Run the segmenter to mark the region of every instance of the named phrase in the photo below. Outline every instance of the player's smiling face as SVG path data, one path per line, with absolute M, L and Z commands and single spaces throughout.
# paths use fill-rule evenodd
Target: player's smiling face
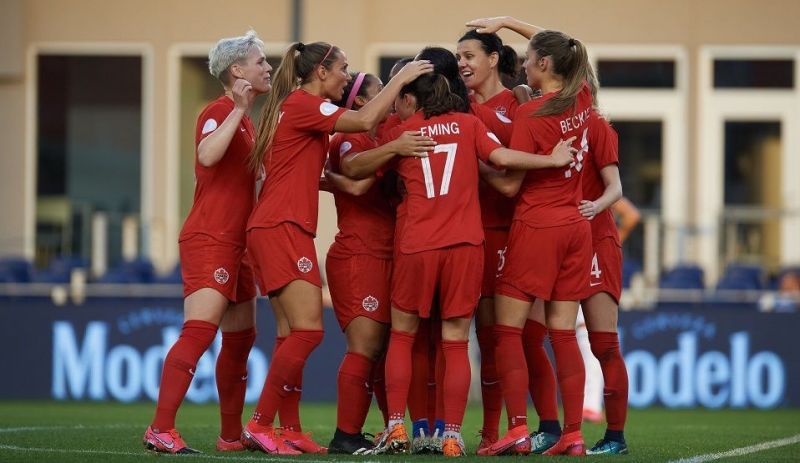
M 264 53 L 260 48 L 253 46 L 250 50 L 247 56 L 243 62 L 238 64 L 239 70 L 242 74 L 242 78 L 248 81 L 256 92 L 263 93 L 270 91 L 271 87 L 271 78 L 270 74 L 272 68 L 267 61 Z
M 488 54 L 482 49 L 481 44 L 478 40 L 471 39 L 459 42 L 457 47 L 456 56 L 458 62 L 459 72 L 468 89 L 475 89 L 485 82 L 493 70 L 497 63 L 497 53 Z
M 342 99 L 344 93 L 344 89 L 351 78 L 348 72 L 348 64 L 344 52 L 338 52 L 336 58 L 333 63 L 328 67 L 323 80 L 323 98 L 329 98 L 333 101 L 337 101 Z

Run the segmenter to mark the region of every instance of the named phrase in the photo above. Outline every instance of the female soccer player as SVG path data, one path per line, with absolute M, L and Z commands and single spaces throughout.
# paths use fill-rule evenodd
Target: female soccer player
M 529 452 L 525 393 L 528 374 L 526 365 L 514 360 L 524 356 L 521 334 L 535 299 L 546 300 L 546 321 L 556 359 L 558 381 L 564 407 L 564 431 L 558 442 L 544 453 L 549 455 L 566 454 L 583 454 L 585 450 L 580 430 L 583 399 L 584 369 L 575 337 L 575 323 L 579 301 L 589 295 L 589 272 L 592 256 L 590 225 L 577 209 L 582 195 L 580 178 L 583 171 L 584 158 L 590 150 L 589 129 L 598 122 L 593 110 L 593 95 L 586 81 L 591 72 L 585 48 L 580 42 L 558 31 L 542 31 L 533 37 L 528 47 L 525 68 L 529 85 L 542 91 L 543 96 L 518 108 L 511 144 L 512 148 L 530 151 L 545 150 L 564 136 L 580 137 L 580 149 L 573 164 L 564 169 L 554 169 L 532 172 L 523 179 L 521 175 L 515 176 L 521 189 L 502 269 L 497 283 L 496 312 L 497 362 L 510 422 L 509 432 L 484 453 L 491 454 Z
M 243 36 L 221 39 L 209 53 L 209 72 L 223 84 L 225 94 L 205 107 L 198 118 L 196 128 L 196 186 L 193 205 L 179 238 L 181 265 L 184 288 L 184 324 L 180 336 L 165 358 L 155 418 L 142 438 L 146 449 L 166 453 L 199 453 L 187 446 L 175 428 L 175 416 L 191 382 L 198 359 L 207 349 L 216 335 L 218 327 L 222 329 L 222 347 L 217 361 L 216 376 L 219 395 L 222 424 L 217 450 L 244 450 L 240 440 L 242 428 L 241 417 L 246 389 L 247 359 L 255 338 L 255 284 L 253 272 L 245 257 L 245 224 L 254 204 L 256 176 L 247 167 L 248 156 L 254 142 L 255 130 L 247 114 L 255 97 L 271 90 L 270 67 L 265 58 L 264 45 L 253 30 Z
M 295 454 L 300 452 L 317 453 L 327 451 L 298 430 L 276 432 L 273 426 L 275 415 L 287 393 L 294 390 L 309 354 L 323 340 L 321 282 L 313 240 L 316 231 L 319 177 L 326 157 L 330 133 L 335 132 L 363 132 L 373 129 L 385 114 L 401 87 L 432 67 L 424 62 L 409 63 L 387 87 L 358 111 L 349 111 L 326 100 L 340 100 L 349 78 L 345 53 L 338 48 L 323 41 L 310 44 L 294 43 L 289 47 L 275 75 L 274 88 L 262 110 L 256 144 L 251 154 L 250 165 L 255 170 L 263 166 L 267 177 L 247 226 L 247 245 L 256 265 L 260 289 L 285 312 L 291 332 L 276 351 L 253 417 L 242 432 L 243 443 L 250 448 L 268 453 Z
M 390 160 L 404 182 L 407 192 L 405 199 L 406 216 L 395 246 L 395 265 L 392 280 L 392 328 L 386 364 L 387 389 L 390 416 L 389 429 L 375 449 L 376 453 L 406 452 L 410 443 L 403 423 L 411 374 L 411 353 L 420 319 L 429 317 L 434 294 L 438 291 L 442 322 L 442 340 L 445 362 L 443 407 L 445 426 L 443 451 L 446 456 L 466 455 L 460 429 L 466 403 L 470 377 L 467 343 L 470 322 L 479 296 L 483 254 L 483 236 L 477 192 L 479 158 L 505 168 L 534 169 L 567 165 L 573 158 L 567 142 L 556 146 L 553 156 L 541 156 L 509 150 L 503 147 L 478 119 L 470 114 L 455 112 L 464 102 L 450 91 L 448 80 L 442 74 L 424 75 L 403 88 L 394 105 L 404 123 L 386 136 L 390 139 L 400 130 L 417 130 L 434 138 L 437 144 L 428 157 L 419 159 L 374 155 L 353 158 L 349 164 L 349 174 L 357 178 L 371 174 L 377 165 Z
M 393 184 L 394 177 L 379 180 L 374 176 L 363 180 L 352 181 L 342 190 L 334 189 L 339 232 L 327 255 L 326 270 L 335 313 L 347 340 L 347 352 L 338 373 L 337 427 L 329 448 L 329 453 L 361 454 L 373 448 L 374 444 L 361 433 L 372 398 L 371 378 L 376 362 L 384 353 L 390 317 L 390 289 L 395 220 Z M 332 138 L 328 156 L 329 169 L 328 176 L 334 178 L 340 171 L 340 160 L 375 150 L 394 152 L 412 151 L 417 147 L 413 143 L 403 146 L 403 136 L 378 148 L 376 136 L 377 127 L 368 132 L 356 133 L 338 133 Z M 372 74 L 354 73 L 337 105 L 347 109 L 358 110 L 375 97 L 383 87 L 381 80 Z M 430 148 L 436 143 L 430 141 Z
M 587 454 L 626 454 L 628 451 L 623 432 L 627 413 L 628 395 L 628 380 L 627 371 L 620 351 L 617 331 L 618 309 L 622 286 L 622 258 L 621 243 L 611 208 L 623 195 L 618 166 L 618 146 L 616 133 L 603 118 L 591 127 L 596 131 L 591 137 L 594 144 L 587 162 L 583 182 L 583 198 L 579 208 L 580 214 L 591 221 L 593 255 L 590 270 L 590 295 L 581 301 L 591 351 L 599 362 L 605 384 L 603 393 L 608 424 L 605 436 L 589 450 Z
M 483 278 L 481 288 L 481 296 L 476 314 L 476 332 L 481 354 L 481 385 L 483 412 L 483 425 L 480 432 L 481 440 L 478 450 L 486 447 L 497 441 L 500 415 L 502 411 L 502 395 L 495 367 L 493 330 L 494 322 L 494 291 L 499 258 L 506 246 L 515 202 L 513 198 L 506 197 L 482 181 L 479 192 L 482 220 L 485 237 Z M 467 88 L 471 91 L 470 100 L 493 110 L 501 121 L 511 122 L 519 105 L 514 92 L 504 87 L 501 80 L 501 74 L 515 77 L 517 70 L 517 53 L 510 47 L 504 44 L 497 34 L 491 33 L 485 34 L 470 30 L 459 39 L 456 52 L 460 74 Z M 504 145 L 508 146 L 510 137 L 499 138 Z
M 618 236 L 609 212 L 592 225 L 593 253 L 590 288 L 592 297 L 582 302 L 592 351 L 600 362 L 608 394 L 607 404 L 609 427 L 605 436 L 587 453 L 628 453 L 622 432 L 626 416 L 628 383 L 626 370 L 619 348 L 618 336 L 616 332 L 619 296 L 621 292 L 621 280 L 622 262 Z M 579 206 L 581 214 L 590 219 L 616 202 L 621 196 L 621 187 L 617 165 L 616 146 L 616 135 L 602 118 L 594 117 L 593 134 L 597 141 L 589 140 L 590 151 L 597 150 L 595 161 L 601 162 L 589 170 L 595 174 L 587 176 L 589 185 L 584 185 L 585 198 L 599 198 L 594 201 L 584 199 Z M 504 27 L 515 31 L 526 37 L 532 37 L 543 29 L 509 17 L 498 17 L 471 21 L 468 26 L 476 27 L 479 31 L 489 33 Z M 590 66 L 586 66 L 586 79 L 595 108 L 597 84 L 596 77 Z M 534 439 L 534 446 L 542 449 L 550 445 L 549 439 Z M 555 403 L 555 394 L 544 394 L 550 396 L 549 401 Z M 567 425 L 565 404 L 565 430 Z M 561 439 L 561 445 L 569 439 Z M 611 244 L 611 240 L 616 240 L 616 245 Z M 544 433 L 538 437 L 549 437 Z

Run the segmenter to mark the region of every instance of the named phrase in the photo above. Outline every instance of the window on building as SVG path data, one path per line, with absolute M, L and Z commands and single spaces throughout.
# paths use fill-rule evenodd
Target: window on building
M 662 121 L 620 120 L 613 120 L 612 125 L 619 134 L 619 143 L 620 173 L 624 195 L 638 208 L 644 212 L 657 213 L 661 211 L 662 191 L 662 179 L 663 125 Z M 631 259 L 641 263 L 644 256 L 644 227 L 639 225 L 624 244 L 624 254 L 627 259 Z
M 769 265 L 776 265 L 780 260 L 780 222 L 778 213 L 783 208 L 781 173 L 782 166 L 781 125 L 779 121 L 726 121 L 724 125 L 724 196 L 725 208 L 723 216 L 725 239 L 723 243 L 726 258 L 730 260 L 754 260 Z
M 676 64 L 674 60 L 632 60 L 600 59 L 597 64 L 597 70 L 600 86 L 608 88 L 633 88 L 656 89 L 673 89 L 676 85 Z
M 91 245 L 91 222 L 94 212 L 106 212 L 109 218 L 108 247 L 109 262 L 113 264 L 121 259 L 121 225 L 123 216 L 139 214 L 141 190 L 142 86 L 142 58 L 137 56 L 40 55 L 38 59 L 37 160 L 36 259 L 43 266 L 53 257 L 61 255 L 89 257 Z
M 732 88 L 792 89 L 794 85 L 794 61 L 789 59 L 738 60 L 734 59 L 714 59 L 714 87 L 719 89 Z

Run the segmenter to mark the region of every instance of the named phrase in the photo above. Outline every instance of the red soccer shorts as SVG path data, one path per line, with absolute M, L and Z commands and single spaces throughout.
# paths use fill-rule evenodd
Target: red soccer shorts
M 216 290 L 233 303 L 240 303 L 251 299 L 256 296 L 256 290 L 254 273 L 243 247 L 220 242 L 204 235 L 195 235 L 179 243 L 181 270 L 184 288 L 184 298 L 198 290 L 204 288 L 211 288 Z
M 336 257 L 329 255 L 326 260 L 326 274 L 336 317 L 343 332 L 352 320 L 360 316 L 366 317 L 381 323 L 390 323 L 390 290 L 392 266 L 392 260 L 379 258 L 363 254 L 358 254 L 347 257 Z
M 606 292 L 619 304 L 622 286 L 622 251 L 619 242 L 613 237 L 605 237 L 593 243 L 593 249 L 594 253 L 592 258 L 590 272 L 590 292 L 588 297 L 601 292 Z
M 517 220 L 512 225 L 508 246 L 499 268 L 496 292 L 516 299 L 531 302 L 537 297 L 547 301 L 578 301 L 584 299 L 589 293 L 589 273 L 592 257 L 592 243 L 590 223 L 584 220 L 570 225 L 542 228 L 535 228 Z
M 269 295 L 282 288 L 295 280 L 303 280 L 321 288 L 322 284 L 314 243 L 314 237 L 292 222 L 284 222 L 276 226 L 268 228 L 255 228 L 247 231 L 247 247 L 254 263 L 260 289 L 262 294 Z
M 500 258 L 507 245 L 509 233 L 509 229 L 484 229 L 485 239 L 483 277 L 481 289 L 481 297 L 494 297 Z
M 460 244 L 455 246 L 410 254 L 396 253 L 392 278 L 392 306 L 403 311 L 417 314 L 423 318 L 429 318 L 434 295 L 438 289 L 441 312 L 441 319 L 472 317 L 480 295 L 480 287 L 483 268 L 483 245 Z

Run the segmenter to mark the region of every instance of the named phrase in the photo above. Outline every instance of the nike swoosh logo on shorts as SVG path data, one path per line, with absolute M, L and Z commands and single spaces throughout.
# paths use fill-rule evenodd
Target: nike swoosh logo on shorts
M 594 287 L 595 286 L 601 285 L 603 283 L 601 282 L 591 283 L 590 281 L 590 286 Z

